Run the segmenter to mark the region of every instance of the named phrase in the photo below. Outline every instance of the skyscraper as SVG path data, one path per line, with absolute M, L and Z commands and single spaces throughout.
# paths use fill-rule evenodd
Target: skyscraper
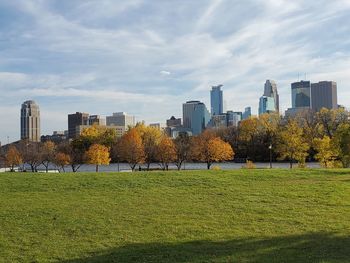
M 191 129 L 193 135 L 197 135 L 203 132 L 204 130 L 207 126 L 210 120 L 210 114 L 207 109 L 204 103 L 203 103 L 199 101 L 189 101 L 183 104 L 183 127 Z
M 242 119 L 245 120 L 250 118 L 251 116 L 251 107 L 246 107 L 245 110 L 242 115 Z
M 262 96 L 270 97 L 274 98 L 274 111 L 279 113 L 279 96 L 277 88 L 277 85 L 275 81 L 271 80 L 266 80 L 266 82 L 264 88 L 264 95 Z
M 259 115 L 267 113 L 271 113 L 276 112 L 275 105 L 275 101 L 273 97 L 262 96 L 261 98 L 260 96 L 259 107 Z
M 111 116 L 106 116 L 107 126 L 120 126 L 124 127 L 125 130 L 128 130 L 128 127 L 131 126 L 131 127 L 135 126 L 135 116 L 129 115 L 127 113 L 123 112 L 116 112 L 118 113 L 113 113 L 113 115 Z
M 322 81 L 318 83 L 312 83 L 311 86 L 311 106 L 313 110 L 317 112 L 321 110 L 322 108 L 333 109 L 337 109 L 338 107 L 337 96 L 337 83 L 332 81 Z
M 40 129 L 40 111 L 39 107 L 34 101 L 30 100 L 31 101 L 26 101 L 22 104 L 21 109 L 21 140 L 25 139 L 34 142 L 40 142 L 40 136 L 41 138 Z
M 78 126 L 87 125 L 89 124 L 89 114 L 87 113 L 76 112 L 76 113 L 68 115 L 68 137 L 69 139 L 73 139 L 79 134 L 77 128 Z
M 300 108 L 311 107 L 311 88 L 310 81 L 299 81 L 301 82 L 296 82 L 291 84 L 292 92 L 292 108 Z
M 210 93 L 211 101 L 211 114 L 214 115 L 221 115 L 223 112 L 223 92 L 220 88 L 224 86 L 223 85 L 219 85 L 217 86 L 212 86 L 212 89 Z

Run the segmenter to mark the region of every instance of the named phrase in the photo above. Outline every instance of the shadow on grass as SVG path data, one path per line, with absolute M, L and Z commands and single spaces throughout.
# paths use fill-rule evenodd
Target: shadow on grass
M 350 237 L 338 236 L 334 234 L 311 233 L 303 235 L 279 237 L 264 239 L 241 239 L 226 241 L 215 242 L 209 241 L 199 241 L 183 243 L 160 243 L 138 244 L 132 244 L 109 250 L 95 253 L 85 258 L 70 260 L 61 262 L 68 263 L 75 262 L 79 263 L 96 262 L 338 262 L 350 262 Z

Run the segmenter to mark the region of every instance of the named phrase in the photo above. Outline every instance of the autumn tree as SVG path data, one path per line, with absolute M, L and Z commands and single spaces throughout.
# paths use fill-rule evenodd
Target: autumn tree
M 14 170 L 14 167 L 19 165 L 23 163 L 23 161 L 22 157 L 20 153 L 15 146 L 10 146 L 5 156 L 5 161 L 6 165 L 10 167 L 11 172 L 15 171 Z
M 163 135 L 158 145 L 157 146 L 156 154 L 156 158 L 160 163 L 163 169 L 164 170 L 168 170 L 169 164 L 170 163 L 175 161 L 177 152 L 176 151 L 176 147 L 172 139 L 165 135 Z
M 90 164 L 92 164 L 96 165 L 96 172 L 98 172 L 98 169 L 100 165 L 109 165 L 111 159 L 110 158 L 109 148 L 103 145 L 96 144 L 92 144 L 89 149 L 86 153 L 87 162 Z
M 175 165 L 177 166 L 178 170 L 181 170 L 181 168 L 184 162 L 188 160 L 190 153 L 191 146 L 191 142 L 190 138 L 187 133 L 180 133 L 179 135 L 174 141 L 176 151 L 175 160 Z
M 234 156 L 233 150 L 230 144 L 225 142 L 218 137 L 215 136 L 212 131 L 207 130 L 200 135 L 194 138 L 191 149 L 191 155 L 194 160 L 204 162 L 207 164 L 207 168 L 210 169 L 212 163 L 217 162 L 232 160 Z
M 332 139 L 335 133 L 339 126 L 348 122 L 349 114 L 348 112 L 341 108 L 339 109 L 330 109 L 322 108 L 317 114 L 317 118 L 319 123 L 323 129 L 324 134 Z
M 315 154 L 315 159 L 320 162 L 321 165 L 326 168 L 333 168 L 335 165 L 336 160 L 337 160 L 339 155 L 338 148 L 333 144 L 331 139 L 327 136 L 325 136 L 321 139 L 322 138 L 315 138 L 314 141 L 314 147 L 317 152 L 316 156 Z
M 24 163 L 29 165 L 31 169 L 32 172 L 37 172 L 38 165 L 39 166 L 42 162 L 42 157 L 40 151 L 40 143 L 34 142 L 29 142 L 28 140 L 24 140 L 19 143 L 19 150 L 23 158 Z
M 240 122 L 239 127 L 239 139 L 243 147 L 244 145 L 246 154 L 247 157 L 252 159 L 255 160 L 257 146 L 257 142 L 259 134 L 259 130 L 258 129 L 259 125 L 259 121 L 257 117 L 254 117 L 247 119 Z
M 293 168 L 293 162 L 297 160 L 299 164 L 304 164 L 305 160 L 308 155 L 308 151 L 310 147 L 304 138 L 303 129 L 299 127 L 297 122 L 294 120 L 289 120 L 287 125 L 281 129 L 278 135 L 278 142 L 275 150 L 279 155 L 279 159 L 284 160 L 289 158 L 290 164 L 290 168 Z
M 49 164 L 54 162 L 55 156 L 56 145 L 51 141 L 46 141 L 48 142 L 42 143 L 44 144 L 40 147 L 41 161 L 45 168 L 47 174 L 48 170 Z
M 67 154 L 62 152 L 58 152 L 55 156 L 53 162 L 60 170 L 61 168 L 64 173 L 65 171 L 65 166 L 69 165 L 71 162 L 71 157 Z
M 145 159 L 145 155 L 144 148 L 143 146 L 141 137 L 139 133 L 136 129 L 137 128 L 133 128 L 129 130 L 121 137 L 119 144 L 119 149 L 120 155 L 122 160 L 128 162 L 133 172 L 137 164 L 142 163 L 143 163 Z
M 77 141 L 73 140 L 70 144 L 70 142 L 64 142 L 58 145 L 57 150 L 57 151 L 69 156 L 69 164 L 66 164 L 71 166 L 71 168 L 74 173 L 78 171 L 81 166 L 85 161 L 85 154 L 84 149 L 79 146 L 81 145 L 76 145 Z
M 337 147 L 340 159 L 344 168 L 346 168 L 350 166 L 350 124 L 343 124 L 338 127 L 336 133 L 335 131 L 334 138 L 333 137 L 335 147 Z
M 144 131 L 141 134 L 143 144 L 144 148 L 145 158 L 145 162 L 147 166 L 148 171 L 152 162 L 156 161 L 157 157 L 157 150 L 158 144 L 159 144 L 162 137 L 162 133 L 159 129 L 152 127 L 145 127 Z

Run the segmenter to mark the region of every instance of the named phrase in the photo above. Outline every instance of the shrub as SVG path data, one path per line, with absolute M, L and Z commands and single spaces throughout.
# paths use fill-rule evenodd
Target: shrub
M 256 169 L 256 165 L 253 163 L 254 162 L 249 160 L 245 162 L 247 163 L 241 167 L 244 169 Z

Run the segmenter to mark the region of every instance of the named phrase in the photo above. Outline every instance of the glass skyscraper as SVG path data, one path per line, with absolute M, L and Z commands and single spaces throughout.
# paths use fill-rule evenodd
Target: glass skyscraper
M 292 108 L 300 108 L 311 107 L 311 86 L 310 81 L 299 81 L 301 82 L 296 82 L 291 84 L 292 92 Z
M 193 135 L 197 135 L 203 132 L 204 130 L 207 126 L 210 121 L 210 114 L 207 109 L 204 103 L 203 103 L 199 101 L 189 101 L 183 104 L 183 126 L 186 128 L 191 129 Z
M 223 114 L 223 91 L 220 89 L 224 86 L 223 85 L 219 85 L 217 86 L 212 86 L 212 89 L 210 93 L 211 103 L 211 114 L 214 115 L 219 115 Z
M 277 85 L 275 81 L 271 80 L 266 80 L 266 82 L 264 88 L 264 95 L 262 96 L 270 97 L 274 98 L 274 110 L 275 112 L 279 112 L 279 96 L 277 88 Z

